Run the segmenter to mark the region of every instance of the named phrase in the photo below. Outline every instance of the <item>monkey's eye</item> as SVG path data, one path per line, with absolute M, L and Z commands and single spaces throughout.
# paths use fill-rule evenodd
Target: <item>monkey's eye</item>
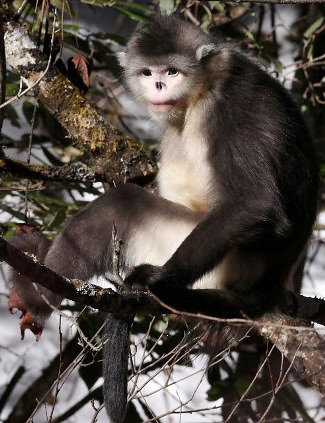
M 174 76 L 178 75 L 178 70 L 174 68 L 169 68 L 167 72 L 167 75 Z
M 142 75 L 148 77 L 152 76 L 152 71 L 151 73 L 150 69 L 146 69 L 142 70 Z

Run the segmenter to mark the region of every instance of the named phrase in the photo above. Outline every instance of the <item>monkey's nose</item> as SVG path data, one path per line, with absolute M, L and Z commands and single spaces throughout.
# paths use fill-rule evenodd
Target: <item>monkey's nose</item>
M 162 82 L 161 81 L 157 81 L 155 84 L 157 89 L 160 90 L 162 90 L 163 86 Z

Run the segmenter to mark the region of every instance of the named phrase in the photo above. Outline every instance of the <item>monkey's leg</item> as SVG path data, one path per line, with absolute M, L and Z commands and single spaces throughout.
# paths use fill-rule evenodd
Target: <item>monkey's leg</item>
M 24 336 L 25 329 L 30 329 L 35 335 L 37 340 L 40 338 L 46 320 L 50 315 L 52 310 L 48 304 L 43 300 L 42 295 L 52 304 L 57 305 L 61 302 L 61 298 L 40 285 L 36 288 L 29 278 L 22 275 L 14 269 L 10 269 L 8 280 L 11 290 L 8 306 L 10 311 L 16 308 L 22 312 L 22 317 L 20 323 L 22 340 Z M 17 248 L 35 256 L 39 262 L 43 263 L 46 254 L 50 246 L 50 242 L 45 236 L 40 233 L 24 233 L 18 234 L 11 238 L 9 242 Z
M 112 224 L 115 224 L 118 238 L 122 241 L 121 252 L 121 264 L 123 273 L 141 263 L 160 265 L 164 264 L 171 256 L 200 220 L 203 216 L 185 207 L 149 193 L 142 188 L 132 184 L 125 184 L 109 191 L 92 202 L 83 210 L 71 218 L 53 244 L 45 260 L 45 265 L 69 278 L 87 279 L 95 275 L 103 275 L 112 268 L 112 248 L 111 244 Z
M 103 275 L 107 272 L 112 270 L 112 225 L 114 221 L 118 238 L 122 240 L 120 260 L 122 267 L 122 273 L 127 274 L 128 270 L 141 263 L 161 265 L 170 258 L 180 244 L 193 229 L 202 217 L 186 208 L 149 193 L 143 189 L 131 184 L 127 184 L 111 190 L 91 203 L 83 211 L 72 217 L 54 243 L 46 257 L 44 264 L 64 276 L 86 280 L 95 275 Z M 106 338 L 104 342 L 104 394 L 105 404 L 111 423 L 119 423 L 123 421 L 126 411 L 129 344 L 129 328 L 134 316 L 120 316 L 110 315 L 107 323 Z

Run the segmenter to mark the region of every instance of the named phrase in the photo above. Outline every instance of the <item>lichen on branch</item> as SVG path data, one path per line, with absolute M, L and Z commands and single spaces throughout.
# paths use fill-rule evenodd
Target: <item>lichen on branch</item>
M 95 173 L 107 174 L 107 182 L 122 183 L 127 180 L 147 178 L 156 173 L 156 164 L 152 161 L 148 152 L 142 145 L 133 141 L 111 125 L 102 117 L 94 106 L 82 96 L 81 92 L 66 77 L 62 75 L 56 67 L 52 66 L 28 35 L 26 29 L 17 23 L 10 21 L 4 25 L 5 35 L 6 60 L 13 70 L 19 73 L 29 88 L 33 90 L 34 94 L 53 115 L 82 150 L 90 153 L 90 163 Z

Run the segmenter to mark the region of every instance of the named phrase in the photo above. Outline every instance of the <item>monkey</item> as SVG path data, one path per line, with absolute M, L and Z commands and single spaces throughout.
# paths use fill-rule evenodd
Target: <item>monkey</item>
M 136 185 L 128 183 L 110 189 L 69 220 L 46 254 L 44 264 L 65 277 L 87 279 L 95 275 L 108 275 L 112 268 L 111 233 L 114 224 L 122 242 L 120 259 L 123 279 L 127 289 L 147 287 L 167 304 L 179 310 L 190 310 L 224 318 L 248 316 L 254 318 L 275 307 L 290 284 L 290 279 L 300 256 L 305 249 L 312 230 L 317 208 L 318 172 L 314 149 L 304 121 L 286 89 L 240 49 L 209 34 L 176 16 L 159 15 L 136 29 L 126 46 L 126 51 L 118 54 L 125 84 L 133 96 L 146 107 L 157 128 L 160 145 L 160 166 L 157 178 L 158 195 Z M 128 339 L 132 317 L 121 315 L 109 315 L 104 348 L 104 401 L 111 423 L 121 423 L 125 416 L 127 399 Z

